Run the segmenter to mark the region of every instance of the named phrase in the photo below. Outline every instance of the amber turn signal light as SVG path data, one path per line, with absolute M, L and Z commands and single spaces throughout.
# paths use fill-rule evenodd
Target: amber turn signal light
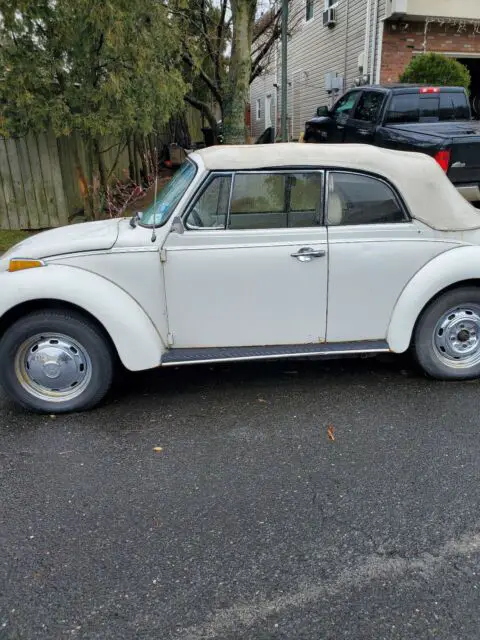
M 15 258 L 10 260 L 9 265 L 8 271 L 13 272 L 39 267 L 45 266 L 45 264 L 42 260 L 26 259 Z

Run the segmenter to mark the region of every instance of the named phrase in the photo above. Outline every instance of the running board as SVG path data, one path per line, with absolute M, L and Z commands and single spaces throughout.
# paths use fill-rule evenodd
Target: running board
M 208 363 L 217 362 L 254 360 L 292 358 L 299 357 L 348 355 L 387 352 L 391 351 L 386 341 L 372 341 L 333 343 L 328 344 L 324 343 L 297 345 L 230 347 L 182 348 L 173 348 L 164 353 L 161 362 L 161 366 Z

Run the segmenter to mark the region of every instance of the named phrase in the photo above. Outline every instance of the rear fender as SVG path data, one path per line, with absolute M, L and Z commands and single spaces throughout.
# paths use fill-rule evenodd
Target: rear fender
M 422 311 L 428 303 L 444 289 L 474 280 L 480 280 L 480 246 L 462 246 L 446 251 L 433 259 L 417 272 L 404 288 L 395 305 L 389 326 L 387 337 L 387 341 L 391 350 L 400 353 L 406 351 L 410 345 L 415 325 Z
M 20 304 L 45 299 L 68 303 L 86 311 L 102 325 L 110 337 L 124 366 L 132 372 L 156 367 L 160 365 L 161 357 L 166 348 L 152 321 L 134 299 L 122 289 L 112 282 L 96 274 L 75 267 L 59 265 L 48 266 L 11 273 L 7 272 L 0 273 L 0 318 Z

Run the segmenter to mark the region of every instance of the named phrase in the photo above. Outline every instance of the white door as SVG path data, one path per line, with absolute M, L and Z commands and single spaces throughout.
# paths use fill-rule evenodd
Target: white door
M 254 172 L 231 175 L 214 175 L 185 217 L 186 232 L 182 234 L 170 233 L 164 246 L 166 253 L 164 271 L 169 329 L 175 348 L 286 345 L 317 343 L 325 341 L 328 261 L 327 235 L 321 219 L 323 172 L 298 172 Z
M 391 187 L 384 182 L 373 177 L 351 172 L 331 172 L 328 178 L 327 213 L 329 248 L 329 284 L 327 342 L 332 343 L 339 342 L 385 340 L 394 306 L 403 289 L 416 272 L 435 256 L 451 248 L 455 243 L 450 244 L 423 225 L 411 220 L 399 199 Z
M 272 120 L 271 116 L 272 106 L 272 96 L 268 94 L 265 98 L 265 129 L 272 127 Z

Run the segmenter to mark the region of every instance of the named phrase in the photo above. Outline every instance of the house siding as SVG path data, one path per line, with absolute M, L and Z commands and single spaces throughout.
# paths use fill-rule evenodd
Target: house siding
M 297 139 L 304 128 L 304 122 L 314 115 L 317 107 L 323 104 L 331 104 L 335 98 L 328 94 L 325 88 L 325 75 L 332 72 L 344 78 L 344 91 L 355 84 L 355 79 L 359 76 L 358 63 L 359 56 L 365 49 L 365 43 L 368 1 L 364 0 L 339 0 L 337 7 L 337 23 L 333 28 L 323 27 L 324 0 L 314 0 L 314 16 L 311 21 L 305 22 L 305 0 L 293 0 L 290 7 L 291 25 L 299 21 L 288 44 L 288 114 L 290 139 Z M 277 95 L 273 85 L 276 81 L 280 88 L 281 70 L 280 42 L 278 43 L 276 73 L 272 70 L 264 76 L 256 79 L 252 84 L 251 93 L 252 115 L 258 98 L 262 98 L 273 89 L 273 101 Z M 382 18 L 385 14 L 385 0 L 371 0 L 370 25 L 370 35 L 368 43 L 368 60 L 374 52 L 373 69 L 373 80 L 375 76 L 379 46 L 378 35 Z M 264 131 L 264 117 L 259 121 L 252 117 L 252 134 L 254 138 Z M 279 129 L 281 110 L 278 104 L 277 115 L 277 132 Z M 377 21 L 375 21 L 375 5 L 378 1 Z M 369 69 L 373 68 L 369 61 Z
M 370 83 L 396 82 L 415 52 L 430 51 L 443 52 L 458 59 L 480 56 L 480 0 L 475 6 L 470 22 L 461 19 L 450 21 L 431 16 L 425 40 L 425 22 L 411 16 L 404 16 L 400 22 L 386 19 L 391 11 L 390 0 L 342 0 L 337 3 L 337 24 L 332 28 L 323 27 L 324 0 L 314 0 L 314 19 L 305 23 L 305 0 L 292 0 L 290 7 L 290 29 L 293 34 L 288 43 L 288 118 L 290 139 L 297 139 L 304 128 L 304 122 L 314 115 L 318 106 L 332 103 L 337 96 L 329 95 L 325 89 L 325 76 L 329 71 L 344 77 L 344 91 L 354 86 L 359 77 L 359 56 L 367 50 L 367 67 L 362 72 L 369 75 Z M 277 137 L 280 131 L 281 108 L 275 106 L 276 99 L 280 100 L 281 60 L 280 43 L 277 43 L 277 56 L 266 75 L 255 80 L 251 87 L 252 115 L 257 98 L 261 98 L 263 111 L 265 94 L 272 93 L 272 109 L 277 116 Z M 264 111 L 259 122 L 252 116 L 252 133 L 256 138 L 265 128 Z M 472 87 L 472 92 L 480 104 L 480 85 Z M 366 28 L 370 5 L 369 34 Z M 292 30 L 292 25 L 300 19 L 299 25 Z M 273 84 L 278 83 L 278 92 Z
M 250 92 L 251 108 L 251 136 L 254 142 L 266 128 L 265 99 L 268 94 L 272 96 L 270 115 L 271 123 L 274 125 L 276 117 L 276 109 L 277 95 L 276 97 L 277 90 L 274 85 L 276 82 L 276 77 L 274 73 L 268 73 L 259 77 L 252 83 Z M 257 100 L 261 101 L 260 119 L 257 119 Z

